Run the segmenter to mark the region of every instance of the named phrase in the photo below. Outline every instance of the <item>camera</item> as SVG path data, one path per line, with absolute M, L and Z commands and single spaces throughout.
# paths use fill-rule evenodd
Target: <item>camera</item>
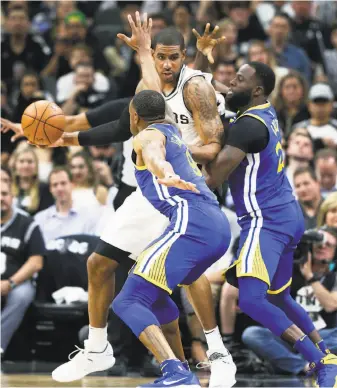
M 312 253 L 313 245 L 314 243 L 318 243 L 325 244 L 325 236 L 322 230 L 318 229 L 310 229 L 305 231 L 294 253 L 294 263 L 297 264 L 302 265 L 306 263 L 308 259 L 309 252 Z

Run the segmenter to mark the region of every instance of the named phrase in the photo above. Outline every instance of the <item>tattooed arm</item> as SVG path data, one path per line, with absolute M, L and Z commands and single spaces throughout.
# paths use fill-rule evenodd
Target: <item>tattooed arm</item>
M 190 150 L 195 161 L 202 164 L 208 163 L 212 161 L 221 149 L 221 139 L 223 131 L 223 126 L 217 110 L 217 105 L 215 92 L 212 86 L 202 77 L 197 76 L 188 81 L 184 88 L 183 95 L 186 106 L 192 114 L 195 124 L 195 128 L 204 145 L 199 147 L 197 146 L 189 146 Z

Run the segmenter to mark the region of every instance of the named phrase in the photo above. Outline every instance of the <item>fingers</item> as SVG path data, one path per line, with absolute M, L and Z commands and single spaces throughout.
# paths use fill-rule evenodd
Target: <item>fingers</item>
M 126 35 L 119 33 L 118 32 L 117 37 L 123 41 L 127 44 L 128 44 L 128 43 L 130 39 L 130 37 L 129 39 Z
M 142 23 L 141 25 L 141 20 L 139 12 L 137 11 L 135 15 L 136 15 L 136 25 L 137 27 L 141 27 Z
M 220 26 L 216 25 L 211 34 L 212 37 L 214 37 L 217 33 L 219 31 L 219 27 Z
M 223 43 L 226 39 L 226 37 L 224 36 L 221 37 L 217 39 L 217 44 L 219 44 Z
M 209 34 L 210 27 L 210 23 L 207 23 L 205 29 L 204 34 Z
M 132 32 L 132 34 L 134 34 L 136 30 L 136 26 L 131 15 L 129 13 L 128 18 L 128 19 Z
M 194 35 L 197 39 L 200 39 L 201 37 L 199 33 L 194 29 L 192 29 L 192 31 Z
M 209 53 L 208 53 L 207 57 L 208 61 L 210 64 L 214 64 L 214 59 L 211 52 Z
M 147 13 L 144 13 L 143 18 L 143 29 L 147 30 L 148 28 L 148 22 Z
M 148 31 L 151 36 L 152 26 L 152 18 L 149 19 L 148 27 Z
M 22 137 L 23 137 L 23 135 L 19 133 L 14 135 L 11 137 L 11 142 L 14 142 L 18 139 Z

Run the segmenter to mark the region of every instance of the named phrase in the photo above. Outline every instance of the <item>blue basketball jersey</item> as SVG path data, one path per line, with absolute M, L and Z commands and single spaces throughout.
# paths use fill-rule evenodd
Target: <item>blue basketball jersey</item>
M 156 177 L 145 167 L 135 166 L 135 174 L 137 182 L 143 194 L 153 206 L 163 214 L 169 217 L 174 209 L 174 207 L 183 201 L 204 201 L 209 204 L 219 205 L 215 196 L 207 186 L 200 170 L 191 155 L 187 147 L 183 141 L 176 127 L 169 124 L 153 124 L 149 127 L 157 130 L 164 134 L 166 138 L 166 159 L 172 166 L 176 174 L 184 180 L 195 184 L 200 193 L 196 193 L 189 191 L 183 190 L 173 187 L 169 187 L 159 184 Z
M 231 125 L 235 125 L 236 121 L 245 116 L 250 116 L 262 122 L 267 128 L 269 132 L 269 142 L 266 148 L 260 153 L 247 154 L 241 163 L 229 177 L 229 184 L 238 218 L 245 216 L 260 217 L 263 210 L 288 203 L 295 199 L 292 193 L 292 189 L 284 171 L 284 156 L 281 144 L 282 139 L 280 134 L 276 112 L 269 102 L 265 104 L 250 108 L 237 118 Z

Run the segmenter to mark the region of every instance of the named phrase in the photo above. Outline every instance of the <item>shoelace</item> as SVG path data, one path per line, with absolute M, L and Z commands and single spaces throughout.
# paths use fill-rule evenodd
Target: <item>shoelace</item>
M 75 353 L 79 353 L 79 352 L 83 354 L 87 351 L 86 350 L 81 348 L 76 345 L 75 344 L 76 349 L 68 355 L 68 358 L 70 361 L 75 357 Z M 72 358 L 71 356 L 74 354 L 74 355 Z
M 215 353 L 214 356 L 215 356 L 212 360 L 212 355 L 210 360 L 206 361 L 199 362 L 196 366 L 197 369 L 201 369 L 208 368 L 211 366 L 212 362 L 216 361 L 221 359 L 222 362 L 229 364 L 231 363 L 227 357 L 229 356 L 227 355 L 222 354 L 218 353 Z

